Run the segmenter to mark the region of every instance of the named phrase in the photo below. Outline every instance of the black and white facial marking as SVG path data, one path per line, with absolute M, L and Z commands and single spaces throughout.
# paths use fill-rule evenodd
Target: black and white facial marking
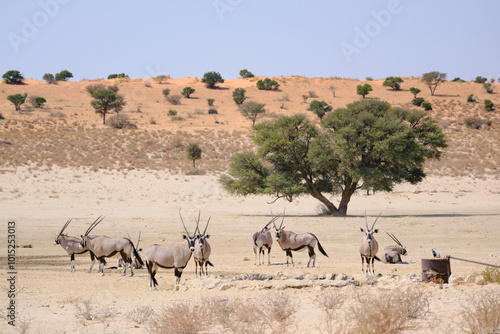
M 372 243 L 373 233 L 378 233 L 378 229 L 371 230 L 360 228 L 360 230 L 366 234 L 367 241 L 369 245 Z
M 84 236 L 82 234 L 81 237 L 81 241 L 79 247 L 80 248 L 85 248 L 86 246 L 86 240 Z
M 402 246 L 401 251 L 401 255 L 407 255 L 407 253 L 406 248 Z
M 277 241 L 279 241 L 280 240 L 281 232 L 285 227 L 276 228 L 275 226 L 274 230 L 275 228 L 276 240 Z
M 196 236 L 189 236 L 183 235 L 183 238 L 187 240 L 188 241 L 188 245 L 191 252 L 194 252 L 195 248 Z
M 206 235 L 202 234 L 203 235 L 198 235 L 197 237 L 199 244 L 200 249 L 203 249 L 205 243 L 205 239 L 207 239 L 211 236 L 210 235 Z

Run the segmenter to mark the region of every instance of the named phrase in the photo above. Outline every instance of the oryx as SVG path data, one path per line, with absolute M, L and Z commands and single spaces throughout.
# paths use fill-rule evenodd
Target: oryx
M 374 274 L 374 259 L 381 260 L 376 256 L 379 247 L 378 243 L 373 234 L 378 233 L 378 229 L 374 229 L 375 224 L 380 216 L 381 212 L 372 225 L 371 229 L 368 228 L 367 218 L 365 213 L 365 220 L 366 230 L 360 228 L 361 232 L 364 232 L 365 234 L 360 240 L 359 251 L 361 256 L 362 264 L 362 274 L 364 271 L 364 261 L 366 258 L 367 266 L 366 274 L 370 273 L 370 266 L 372 274 Z
M 105 258 L 113 256 L 118 253 L 120 253 L 122 260 L 130 266 L 131 276 L 133 276 L 132 259 L 132 253 L 142 265 L 143 262 L 132 241 L 127 238 L 111 238 L 107 236 L 91 236 L 87 235 L 105 218 L 100 217 L 93 222 L 87 230 L 84 235 L 81 236 L 82 240 L 80 244 L 82 248 L 87 247 L 94 255 L 100 261 L 99 266 L 99 272 L 104 275 L 103 271 L 105 263 Z M 127 267 L 126 265 L 122 276 L 126 276 Z
M 156 291 L 158 283 L 155 278 L 158 267 L 169 269 L 174 267 L 174 273 L 176 277 L 174 290 L 179 283 L 182 273 L 193 253 L 195 249 L 195 245 L 196 237 L 195 233 L 191 236 L 187 230 L 182 218 L 181 212 L 179 212 L 182 224 L 186 233 L 183 237 L 185 240 L 174 243 L 168 246 L 164 246 L 156 244 L 152 245 L 145 251 L 146 263 L 150 280 L 150 291 L 154 288 Z M 198 224 L 194 230 L 196 232 Z
M 71 261 L 71 272 L 75 272 L 75 254 L 82 254 L 90 250 L 86 247 L 82 248 L 78 246 L 80 246 L 81 239 L 76 237 L 70 236 L 63 233 L 72 220 L 73 219 L 69 219 L 65 224 L 57 236 L 54 242 L 54 245 L 59 245 L 70 255 Z M 94 254 L 90 251 L 90 256 L 92 263 L 91 268 L 90 266 L 89 272 L 91 271 L 94 264 Z
M 255 257 L 254 261 L 254 265 L 256 265 L 257 259 L 259 260 L 258 265 L 264 265 L 264 261 L 265 249 L 266 248 L 268 252 L 268 265 L 271 265 L 270 258 L 270 253 L 272 246 L 273 241 L 269 226 L 272 223 L 279 217 L 277 216 L 271 219 L 259 232 L 254 233 L 252 237 L 253 241 L 253 248 Z M 262 255 L 262 262 L 261 259 L 261 253 Z
M 407 262 L 403 262 L 401 258 L 401 255 L 405 256 L 407 253 L 406 247 L 404 247 L 401 243 L 394 235 L 387 232 L 386 232 L 389 237 L 395 241 L 397 245 L 385 247 L 384 251 L 381 257 L 381 262 L 385 263 L 394 264 L 407 264 Z
M 136 256 L 133 253 L 132 256 L 132 268 L 137 269 L 141 269 L 144 267 L 144 263 L 140 263 Z M 125 266 L 126 265 L 123 260 L 122 258 L 118 258 L 117 263 L 117 268 L 121 268 Z M 138 252 L 141 252 L 143 250 L 139 247 L 141 232 L 139 232 L 139 234 L 137 242 L 135 245 L 136 248 Z M 131 238 L 129 234 L 128 236 L 131 241 Z
M 200 217 L 199 216 L 197 222 L 196 220 L 198 234 L 196 236 L 197 241 L 195 244 L 195 249 L 193 253 L 194 260 L 195 264 L 195 277 L 197 277 L 198 265 L 200 266 L 200 277 L 203 275 L 208 277 L 208 272 L 207 265 L 214 266 L 209 260 L 211 253 L 211 247 L 207 239 L 211 236 L 206 233 L 210 219 L 210 216 L 206 225 L 203 233 L 198 233 L 200 232 L 199 227 L 199 221 Z M 202 267 L 205 266 L 205 268 Z
M 282 249 L 286 252 L 287 260 L 287 267 L 289 263 L 288 258 L 290 257 L 292 266 L 294 266 L 292 254 L 292 251 L 299 251 L 307 249 L 309 254 L 309 259 L 307 266 L 308 268 L 312 259 L 313 262 L 312 267 L 315 267 L 315 263 L 316 255 L 313 248 L 317 245 L 320 252 L 327 257 L 328 256 L 322 247 L 318 239 L 314 234 L 310 233 L 301 234 L 297 234 L 293 232 L 284 230 L 283 222 L 285 215 L 283 212 L 283 218 L 279 228 L 276 225 L 273 220 L 273 223 L 275 231 L 276 239 Z

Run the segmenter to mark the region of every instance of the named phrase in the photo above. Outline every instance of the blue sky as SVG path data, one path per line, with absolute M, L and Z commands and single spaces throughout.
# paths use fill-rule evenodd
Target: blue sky
M 206 71 L 217 71 L 226 79 L 237 78 L 240 70 L 245 68 L 259 76 L 301 75 L 312 77 L 384 78 L 391 75 L 416 76 L 434 70 L 447 73 L 450 80 L 457 76 L 470 81 L 479 75 L 498 80 L 500 76 L 500 39 L 497 35 L 500 1 L 422 0 L 297 1 L 293 0 L 205 0 L 201 1 L 53 0 L 21 1 L 0 2 L 0 75 L 11 69 L 20 70 L 26 78 L 41 79 L 44 73 L 55 73 L 65 69 L 73 73 L 73 80 L 105 78 L 112 73 L 125 73 L 134 78 L 144 78 L 167 73 L 174 77 L 202 77 Z

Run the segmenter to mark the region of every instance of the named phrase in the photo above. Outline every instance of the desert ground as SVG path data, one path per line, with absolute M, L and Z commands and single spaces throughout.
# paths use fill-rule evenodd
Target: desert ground
M 432 247 L 442 254 L 499 264 L 500 182 L 499 176 L 500 120 L 498 111 L 484 112 L 481 101 L 488 98 L 500 106 L 499 94 L 486 94 L 479 84 L 446 82 L 439 86 L 434 97 L 418 78 L 404 78 L 401 91 L 395 92 L 382 85 L 383 80 L 370 81 L 374 90 L 368 95 L 404 107 L 411 107 L 410 86 L 423 90 L 419 95 L 433 104 L 431 114 L 447 134 L 448 146 L 440 160 L 426 163 L 427 177 L 418 185 L 401 184 L 391 193 L 356 193 L 350 202 L 347 217 L 327 217 L 320 214 L 319 202 L 309 197 L 301 197 L 291 203 L 266 196 L 237 197 L 224 192 L 217 179 L 227 169 L 231 154 L 254 148 L 250 137 L 252 123 L 240 115 L 230 95 L 236 87 L 246 88 L 248 99 L 266 104 L 269 119 L 301 112 L 314 118 L 301 96 L 312 91 L 336 109 L 358 99 L 355 88 L 362 80 L 335 78 L 279 77 L 280 92 L 266 92 L 255 89 L 255 79 L 228 80 L 215 90 L 206 89 L 198 78 L 178 78 L 158 85 L 151 79 L 84 80 L 53 85 L 30 79 L 22 87 L 0 84 L 0 175 L 0 220 L 3 230 L 7 232 L 9 220 L 16 222 L 16 327 L 9 326 L 6 311 L 8 304 L 7 233 L 3 232 L 0 241 L 2 308 L 0 327 L 1 333 L 157 333 L 171 308 L 188 307 L 190 318 L 202 318 L 191 332 L 210 333 L 290 332 L 307 333 L 353 332 L 361 300 L 374 295 L 379 301 L 392 292 L 403 294 L 419 293 L 428 304 L 424 312 L 410 322 L 408 333 L 463 333 L 469 330 L 466 319 L 474 310 L 473 296 L 500 296 L 500 285 L 482 280 L 486 266 L 451 259 L 451 284 L 421 283 L 421 259 L 431 258 Z M 147 270 L 137 269 L 133 277 L 121 275 L 122 269 L 108 269 L 116 264 L 116 258 L 109 259 L 104 277 L 98 274 L 96 264 L 92 274 L 86 273 L 91 264 L 88 254 L 76 256 L 76 273 L 70 273 L 70 259 L 63 249 L 52 243 L 67 219 L 73 219 L 66 232 L 79 237 L 99 215 L 106 217 L 93 233 L 119 237 L 130 236 L 135 243 L 141 231 L 140 248 L 144 249 L 156 243 L 166 245 L 182 240 L 183 228 L 180 221 L 180 211 L 191 234 L 200 211 L 202 225 L 210 218 L 209 232 L 212 251 L 208 277 L 195 278 L 193 259 L 187 265 L 178 288 L 174 289 L 174 270 L 159 269 L 157 291 L 150 292 Z M 275 241 L 271 253 L 271 265 L 255 266 L 251 236 L 269 221 L 271 210 L 276 214 L 285 210 L 284 227 L 297 233 L 312 232 L 317 236 L 328 256 L 317 253 L 316 268 L 307 268 L 307 252 L 294 253 L 295 267 L 287 266 L 285 254 Z M 408 248 L 407 264 L 395 265 L 375 263 L 376 277 L 362 274 L 358 246 L 366 213 L 371 223 L 379 213 L 377 239 L 382 247 L 395 244 L 384 232 L 393 233 Z M 124 111 L 137 126 L 136 130 L 110 129 L 90 107 L 91 98 L 84 88 L 91 83 L 116 84 L 128 102 Z M 48 99 L 43 109 L 24 107 L 17 113 L 5 96 L 23 92 Z M 192 97 L 173 107 L 164 101 L 161 91 L 166 88 L 177 94 L 187 85 L 196 89 Z M 269 313 L 257 313 L 274 301 L 294 308 L 284 325 Z M 219 301 L 226 305 L 245 305 L 244 312 L 252 321 L 231 314 L 224 322 L 220 316 L 222 307 L 215 307 Z M 196 167 L 184 156 L 183 147 L 193 141 L 200 144 L 203 154 Z M 329 318 L 322 298 L 336 295 L 343 301 Z M 485 121 L 480 129 L 467 128 L 465 119 L 473 116 Z M 218 113 L 216 117 L 207 114 L 206 98 L 214 98 Z M 465 102 L 468 94 L 474 94 L 480 102 L 475 104 Z M 181 117 L 174 121 L 166 113 L 174 108 Z M 335 97 L 328 88 L 334 85 Z M 175 323 L 168 328 L 174 332 Z

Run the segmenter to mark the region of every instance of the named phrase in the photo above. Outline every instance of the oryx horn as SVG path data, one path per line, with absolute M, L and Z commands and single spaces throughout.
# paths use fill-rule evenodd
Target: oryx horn
M 73 219 L 68 219 L 68 220 L 65 224 L 61 230 L 58 235 L 58 238 L 61 234 L 62 236 L 62 234 L 67 227 L 69 225 L 72 220 Z
M 386 235 L 387 233 L 393 240 L 394 241 L 400 246 L 402 246 L 401 242 L 392 234 L 391 234 L 386 231 Z
M 373 230 L 373 229 L 375 225 L 375 224 L 380 216 L 382 212 L 380 213 L 379 214 L 375 220 L 372 226 L 371 230 Z
M 85 234 L 86 237 L 105 217 L 103 217 L 102 215 L 100 216 L 90 225 Z

